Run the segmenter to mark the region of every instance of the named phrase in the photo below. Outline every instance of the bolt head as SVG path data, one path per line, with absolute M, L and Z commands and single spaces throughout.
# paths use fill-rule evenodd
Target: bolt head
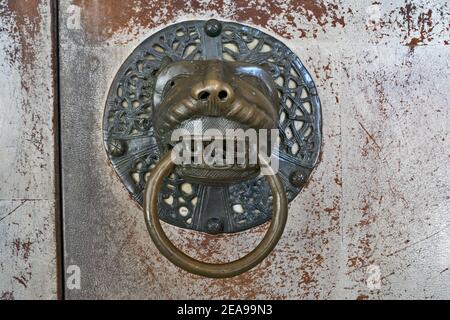
M 222 30 L 222 25 L 218 20 L 214 19 L 211 19 L 206 22 L 204 27 L 205 31 L 206 34 L 211 37 L 214 37 L 219 36 Z
M 290 183 L 294 186 L 299 188 L 303 186 L 305 184 L 306 180 L 306 175 L 303 171 L 299 170 L 297 170 L 290 175 Z
M 110 154 L 115 157 L 121 156 L 125 153 L 127 149 L 127 145 L 126 144 L 123 140 L 117 139 L 111 139 L 108 143 L 108 149 Z
M 210 218 L 207 222 L 207 229 L 209 233 L 213 234 L 217 234 L 223 231 L 223 224 L 221 220 L 217 218 Z

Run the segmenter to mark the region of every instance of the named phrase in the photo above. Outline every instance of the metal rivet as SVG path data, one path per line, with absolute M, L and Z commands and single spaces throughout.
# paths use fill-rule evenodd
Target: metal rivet
M 127 150 L 127 146 L 125 142 L 121 140 L 117 139 L 111 139 L 108 143 L 108 149 L 111 155 L 115 157 L 122 156 L 126 151 Z
M 219 36 L 222 30 L 222 25 L 218 20 L 214 19 L 209 19 L 205 24 L 204 28 L 207 35 L 211 37 L 214 37 Z
M 207 222 L 207 231 L 212 234 L 216 234 L 222 232 L 223 228 L 223 224 L 221 220 L 217 218 L 210 218 Z
M 297 170 L 291 174 L 289 179 L 291 184 L 296 187 L 302 187 L 306 181 L 306 175 L 303 171 Z

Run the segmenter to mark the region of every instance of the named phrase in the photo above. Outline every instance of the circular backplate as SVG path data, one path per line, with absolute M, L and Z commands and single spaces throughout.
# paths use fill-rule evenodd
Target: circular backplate
M 105 147 L 111 163 L 133 198 L 142 206 L 145 178 L 160 157 L 152 126 L 152 98 L 153 82 L 164 57 L 168 56 L 174 61 L 219 59 L 269 65 L 271 74 L 278 88 L 281 105 L 279 119 L 280 140 L 279 149 L 279 171 L 289 202 L 297 195 L 307 180 L 318 159 L 321 143 L 321 106 L 313 80 L 298 57 L 279 40 L 255 28 L 232 22 L 219 22 L 219 28 L 206 21 L 195 20 L 170 25 L 144 40 L 129 56 L 118 71 L 111 85 L 105 108 L 103 124 Z M 168 224 L 209 233 L 236 232 L 257 226 L 270 219 L 272 212 L 272 199 L 270 189 L 264 177 L 260 176 L 245 182 L 223 187 L 215 187 L 189 183 L 174 173 L 166 179 L 161 191 L 158 205 L 160 218 Z

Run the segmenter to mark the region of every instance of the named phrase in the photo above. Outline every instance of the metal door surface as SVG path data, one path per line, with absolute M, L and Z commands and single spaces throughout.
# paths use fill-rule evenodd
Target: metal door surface
M 58 290 L 58 265 L 61 261 L 57 258 L 58 218 L 58 182 L 55 174 L 58 170 L 57 151 L 57 87 L 55 75 L 57 63 L 54 38 L 54 11 L 50 1 L 0 1 L 0 299 L 56 299 Z
M 282 1 L 108 1 L 61 0 L 56 6 L 52 1 L 40 0 L 16 6 L 7 1 L 0 2 L 1 87 L 0 150 L 0 298 L 128 299 L 450 299 L 450 114 L 448 93 L 450 54 L 450 5 L 445 1 L 344 1 L 340 0 Z M 213 279 L 191 274 L 171 264 L 152 243 L 145 225 L 142 209 L 130 196 L 108 159 L 103 142 L 103 114 L 110 87 L 120 67 L 134 49 L 149 36 L 173 23 L 213 18 L 245 24 L 259 29 L 284 43 L 300 58 L 314 80 L 321 100 L 323 122 L 321 155 L 308 183 L 290 204 L 286 228 L 276 248 L 262 263 L 246 273 L 227 279 Z M 267 230 L 268 223 L 246 231 L 216 236 L 164 224 L 165 231 L 178 248 L 203 261 L 220 262 L 236 259 L 254 248 Z M 79 286 L 70 285 L 74 274 L 80 277 Z

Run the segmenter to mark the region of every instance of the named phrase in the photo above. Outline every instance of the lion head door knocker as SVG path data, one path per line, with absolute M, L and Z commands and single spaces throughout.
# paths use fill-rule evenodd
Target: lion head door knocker
M 276 245 L 282 234 L 287 220 L 288 204 L 302 189 L 317 161 L 321 143 L 321 107 L 313 80 L 297 56 L 280 41 L 252 27 L 230 22 L 212 21 L 188 21 L 171 25 L 150 36 L 135 49 L 120 68 L 110 88 L 104 114 L 104 138 L 107 154 L 119 176 L 135 200 L 143 207 L 150 236 L 161 253 L 174 264 L 192 273 L 215 278 L 231 277 L 251 269 L 264 259 Z M 173 245 L 164 233 L 159 219 L 176 226 L 213 234 L 243 231 L 271 220 L 267 233 L 257 247 L 247 255 L 235 261 L 219 264 L 202 262 L 189 257 Z M 266 152 L 259 152 L 264 139 Z M 244 153 L 237 151 L 243 145 Z M 274 158 L 277 166 L 272 165 Z

